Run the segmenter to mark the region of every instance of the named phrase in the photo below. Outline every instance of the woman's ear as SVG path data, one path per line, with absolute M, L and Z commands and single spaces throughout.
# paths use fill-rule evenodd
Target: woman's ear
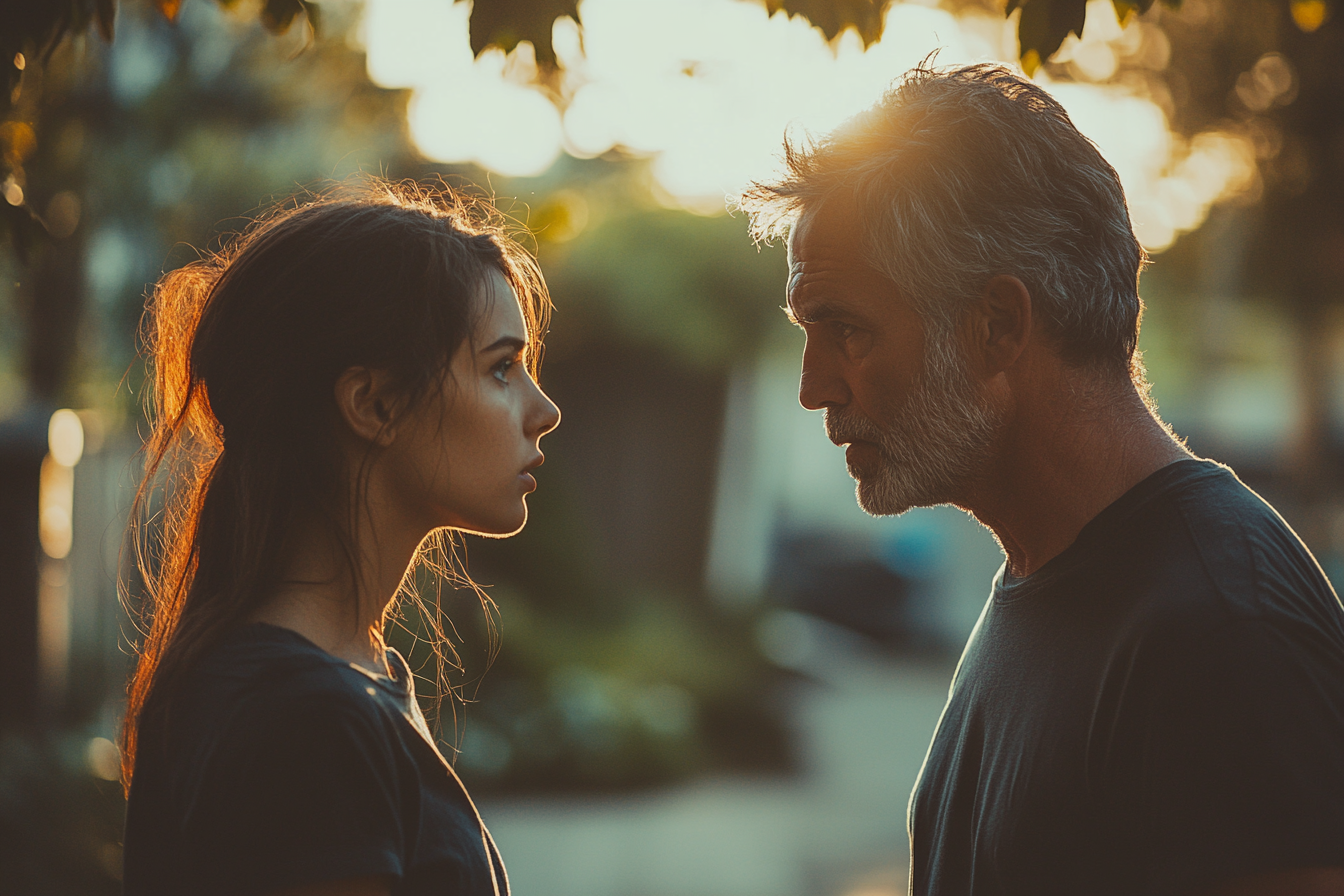
M 334 386 L 334 398 L 342 418 L 353 434 L 363 440 L 385 448 L 395 439 L 395 424 L 400 401 L 391 388 L 390 377 L 386 371 L 363 367 L 350 367 L 339 376 Z

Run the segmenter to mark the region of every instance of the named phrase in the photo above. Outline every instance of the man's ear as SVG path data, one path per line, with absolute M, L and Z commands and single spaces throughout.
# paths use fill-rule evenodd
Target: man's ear
M 968 317 L 970 343 L 969 348 L 973 359 L 979 363 L 986 374 L 991 376 L 1007 369 L 1019 358 L 1031 338 L 1034 325 L 1030 292 L 1022 281 L 1012 275 L 996 275 L 986 283 L 980 299 L 973 307 Z
M 395 425 L 399 403 L 390 386 L 390 378 L 386 371 L 363 367 L 350 367 L 335 380 L 334 395 L 337 407 L 345 423 L 354 435 L 363 440 L 384 447 L 390 445 L 395 437 Z

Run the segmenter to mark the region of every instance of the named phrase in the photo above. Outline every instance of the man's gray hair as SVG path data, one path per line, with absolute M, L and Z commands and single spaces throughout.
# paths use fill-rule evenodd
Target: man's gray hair
M 786 138 L 784 175 L 775 182 L 753 184 L 737 201 L 750 214 L 753 236 L 760 241 L 785 236 L 801 214 L 838 195 L 854 203 L 860 219 L 864 254 L 871 265 L 891 279 L 930 325 L 946 333 L 993 276 L 1007 273 L 1020 279 L 1031 293 L 1036 315 L 1071 364 L 1118 368 L 1139 376 L 1134 358 L 1141 308 L 1136 279 L 1147 257 L 1133 233 L 1120 179 L 1092 143 L 1075 128 L 1064 109 L 1040 87 L 1002 66 L 983 64 L 942 70 L 922 65 L 910 71 L 872 107 L 820 140 L 804 146 Z

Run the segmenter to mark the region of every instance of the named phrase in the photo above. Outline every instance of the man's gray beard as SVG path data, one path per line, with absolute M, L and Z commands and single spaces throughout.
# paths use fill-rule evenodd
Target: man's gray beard
M 916 381 L 913 392 L 888 423 L 880 423 L 844 410 L 828 408 L 825 413 L 826 432 L 835 442 L 867 441 L 878 446 L 882 460 L 880 470 L 850 468 L 850 474 L 857 480 L 856 497 L 861 508 L 873 516 L 898 515 L 914 507 L 953 503 L 987 470 L 994 438 L 1001 426 L 1006 412 L 988 406 L 968 373 L 951 334 L 940 338 L 931 333 L 924 367 Z

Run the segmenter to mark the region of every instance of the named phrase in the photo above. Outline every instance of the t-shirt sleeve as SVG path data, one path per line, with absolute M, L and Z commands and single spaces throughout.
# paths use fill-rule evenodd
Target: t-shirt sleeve
M 375 714 L 334 696 L 315 697 L 256 708 L 233 720 L 202 771 L 185 823 L 195 828 L 186 840 L 202 851 L 189 859 L 220 893 L 262 893 L 285 886 L 374 875 L 402 876 L 406 842 L 393 746 Z
M 1238 876 L 1293 867 L 1344 866 L 1344 651 L 1319 633 L 1260 620 L 1241 620 L 1186 641 L 1179 652 L 1170 652 L 1151 684 L 1157 690 L 1140 736 L 1138 842 L 1151 875 L 1152 892 L 1178 892 Z

